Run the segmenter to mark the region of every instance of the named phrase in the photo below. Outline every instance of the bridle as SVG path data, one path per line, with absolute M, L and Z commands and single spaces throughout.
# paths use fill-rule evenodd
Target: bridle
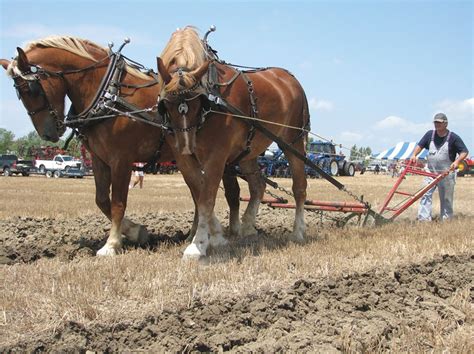
M 47 78 L 53 76 L 62 77 L 55 73 L 49 72 L 37 65 L 30 65 L 30 72 L 23 72 L 19 75 L 13 76 L 14 86 L 19 100 L 22 100 L 22 89 L 26 87 L 30 96 L 35 97 L 42 97 L 42 103 L 41 107 L 34 110 L 26 110 L 31 119 L 40 112 L 47 110 L 49 113 L 55 120 L 57 131 L 64 131 L 64 123 L 60 118 L 58 113 L 51 104 L 41 83 L 42 76 Z
M 177 109 L 178 113 L 186 120 L 186 115 L 189 109 L 188 102 L 191 102 L 199 98 L 204 97 L 207 101 L 207 95 L 200 81 L 198 81 L 191 87 L 186 89 L 166 92 L 165 97 L 159 97 L 158 104 L 158 111 L 163 116 L 167 115 L 169 119 L 169 112 L 167 112 L 164 106 L 164 102 L 179 102 Z M 198 130 L 204 122 L 205 118 L 209 111 L 210 107 L 201 106 L 201 118 L 194 124 L 186 128 L 174 127 L 170 126 L 169 129 L 174 132 L 188 132 L 195 128 Z M 178 68 L 169 74 L 177 74 L 179 78 L 183 77 L 183 72 L 190 71 L 186 68 Z M 203 88 L 205 92 L 202 92 Z
M 28 94 L 34 97 L 42 97 L 42 106 L 34 110 L 27 110 L 27 114 L 32 118 L 39 113 L 47 110 L 51 116 L 55 119 L 56 127 L 58 132 L 64 132 L 66 126 L 57 111 L 50 102 L 40 81 L 53 77 L 61 78 L 67 86 L 67 82 L 64 76 L 66 75 L 84 72 L 98 67 L 111 56 L 108 55 L 92 65 L 79 69 L 64 71 L 53 71 L 47 70 L 36 64 L 29 64 L 29 71 L 16 73 L 12 76 L 14 83 L 14 87 L 16 91 L 18 99 L 21 100 L 23 95 L 22 91 L 26 86 Z

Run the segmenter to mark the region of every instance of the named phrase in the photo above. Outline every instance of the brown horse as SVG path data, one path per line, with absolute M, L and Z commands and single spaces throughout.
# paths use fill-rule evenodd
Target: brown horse
M 161 88 L 156 78 L 144 73 L 117 59 L 112 52 L 89 41 L 68 37 L 50 37 L 30 43 L 25 50 L 18 48 L 18 57 L 12 61 L 1 59 L 0 63 L 14 81 L 18 95 L 29 114 L 36 130 L 43 139 L 56 142 L 65 130 L 64 123 L 65 117 L 64 113 L 65 97 L 69 97 L 75 112 L 83 112 L 75 116 L 79 135 L 86 146 L 93 154 L 93 168 L 96 187 L 96 203 L 100 209 L 113 223 L 106 243 L 96 254 L 101 255 L 114 255 L 122 249 L 122 233 L 132 241 L 141 243 L 147 241 L 148 235 L 145 228 L 132 222 L 124 217 L 126 206 L 132 165 L 133 161 L 148 161 L 159 152 L 160 161 L 174 160 L 172 149 L 169 143 L 163 142 L 163 125 L 153 117 L 158 115 L 141 116 L 137 113 L 129 115 L 125 114 L 126 108 L 114 106 L 107 98 L 124 99 L 124 106 L 129 104 L 142 109 L 154 106 Z M 178 161 L 178 167 L 186 173 L 185 179 L 195 200 L 201 181 L 200 173 L 195 173 L 194 165 L 184 161 Z M 238 204 L 238 195 L 234 193 L 235 187 L 225 181 L 229 188 L 226 192 L 230 206 Z M 222 243 L 224 239 L 214 238 L 212 242 L 216 244 Z M 173 138 L 170 134 L 166 139 L 174 145 Z
M 197 231 L 192 243 L 185 251 L 184 257 L 197 258 L 205 255 L 212 230 L 214 205 L 220 178 L 224 172 L 226 165 L 238 162 L 253 187 L 257 202 L 243 215 L 243 225 L 252 228 L 261 198 L 264 191 L 255 159 L 271 144 L 271 140 L 253 128 L 252 120 L 244 120 L 234 117 L 243 115 L 252 118 L 258 118 L 262 125 L 304 155 L 306 137 L 305 128 L 309 123 L 309 114 L 306 96 L 299 82 L 286 70 L 274 68 L 241 72 L 216 60 L 207 48 L 207 43 L 201 40 L 193 27 L 187 27 L 174 33 L 158 60 L 158 71 L 165 82 L 160 97 L 159 110 L 168 117 L 176 137 L 176 147 L 180 154 L 175 156 L 177 160 L 186 161 L 196 160 L 195 168 L 202 172 L 203 181 L 197 202 L 199 221 Z M 306 198 L 306 181 L 303 161 L 283 149 L 292 169 L 293 191 L 296 203 L 296 209 L 293 233 L 294 240 L 301 242 L 304 238 L 304 202 Z M 208 96 L 216 98 L 217 109 L 209 110 Z

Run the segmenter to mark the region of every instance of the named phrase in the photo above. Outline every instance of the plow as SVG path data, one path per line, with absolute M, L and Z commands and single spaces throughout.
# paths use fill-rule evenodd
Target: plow
M 305 209 L 312 212 L 325 213 L 341 213 L 345 216 L 339 217 L 329 217 L 336 221 L 336 225 L 340 227 L 345 227 L 349 225 L 361 227 L 368 226 L 379 226 L 393 221 L 432 188 L 433 188 L 450 173 L 449 169 L 439 174 L 431 173 L 417 167 L 408 162 L 404 166 L 403 170 L 400 174 L 385 198 L 378 212 L 372 208 L 371 204 L 363 200 L 363 197 L 358 197 L 347 190 L 345 186 L 339 183 L 332 183 L 334 179 L 324 171 L 318 171 L 322 177 L 327 179 L 331 183 L 341 190 L 352 196 L 356 201 L 352 202 L 348 201 L 337 201 L 305 200 Z M 414 193 L 401 190 L 401 185 L 408 175 L 415 175 L 429 177 L 431 181 Z M 294 209 L 296 206 L 287 199 L 279 196 L 267 190 L 268 197 L 263 198 L 261 202 L 271 208 Z M 292 197 L 292 193 L 279 186 L 276 182 L 272 181 L 266 177 L 263 177 L 268 185 L 285 193 Z M 403 200 L 395 202 L 393 197 L 397 195 L 402 196 Z M 241 197 L 240 200 L 246 202 L 250 201 L 250 197 Z

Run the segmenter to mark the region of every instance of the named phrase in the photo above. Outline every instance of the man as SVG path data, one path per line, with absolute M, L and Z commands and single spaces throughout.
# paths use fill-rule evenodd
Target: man
M 411 157 L 411 163 L 416 164 L 417 160 L 417 156 L 424 148 L 428 149 L 427 167 L 431 173 L 441 173 L 448 169 L 452 172 L 447 176 L 435 187 L 431 189 L 421 198 L 418 213 L 418 220 L 423 221 L 430 221 L 432 218 L 432 196 L 437 186 L 439 188 L 440 206 L 440 216 L 441 220 L 446 220 L 452 218 L 453 214 L 453 202 L 455 179 L 455 170 L 459 164 L 468 154 L 468 150 L 460 137 L 447 129 L 448 123 L 447 116 L 443 113 L 437 113 L 434 117 L 434 122 L 435 130 L 431 130 L 426 133 L 417 145 Z M 424 179 L 426 184 L 430 184 L 431 178 Z

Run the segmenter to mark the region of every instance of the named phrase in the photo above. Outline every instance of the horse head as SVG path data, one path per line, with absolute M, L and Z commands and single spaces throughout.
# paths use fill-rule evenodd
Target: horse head
M 209 110 L 209 103 L 206 90 L 201 81 L 203 77 L 207 72 L 210 62 L 206 61 L 199 67 L 192 71 L 186 68 L 171 65 L 169 69 L 166 68 L 162 60 L 158 56 L 157 60 L 158 70 L 164 82 L 161 94 L 159 99 L 158 110 L 161 115 L 165 115 L 169 118 L 172 129 L 175 135 L 176 147 L 179 153 L 189 155 L 194 153 L 196 142 L 196 134 L 202 120 L 203 111 Z
M 64 101 L 66 94 L 66 85 L 61 75 L 51 70 L 51 56 L 48 57 L 47 53 L 41 53 L 39 48 L 28 51 L 28 56 L 21 48 L 17 48 L 18 56 L 12 62 L 1 58 L 0 63 L 10 77 L 13 79 L 18 98 L 21 100 L 31 119 L 36 130 L 42 139 L 54 142 L 58 141 L 65 131 L 64 120 Z M 30 60 L 28 57 L 35 58 Z

